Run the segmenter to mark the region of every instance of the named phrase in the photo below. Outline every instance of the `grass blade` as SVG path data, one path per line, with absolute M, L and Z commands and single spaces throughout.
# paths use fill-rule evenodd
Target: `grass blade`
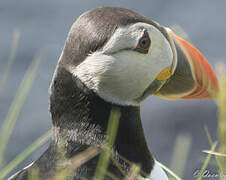
M 131 166 L 131 168 L 129 172 L 124 179 L 125 180 L 131 180 L 135 179 L 140 171 L 141 168 L 139 168 L 141 167 L 134 164 Z
M 173 153 L 172 158 L 173 156 L 172 162 L 170 166 L 170 168 L 174 170 L 175 173 L 181 177 L 183 177 L 185 165 L 187 161 L 189 153 L 191 146 L 192 140 L 191 135 L 187 134 L 179 134 L 176 139 L 176 143 L 175 144 Z
M 106 175 L 112 179 L 113 180 L 119 180 L 118 177 L 117 177 L 113 174 L 107 171 L 106 174 Z
M 20 154 L 14 159 L 6 166 L 1 170 L 0 171 L 0 179 L 6 178 L 4 177 L 6 176 L 17 166 L 22 162 L 32 153 L 38 148 L 48 141 L 48 140 L 51 136 L 51 130 L 50 130 L 38 139 L 32 144 L 27 148 Z
M 157 164 L 158 165 L 162 168 L 169 174 L 177 180 L 183 180 L 171 170 L 167 167 L 161 163 L 156 160 L 155 161 Z
M 119 122 L 119 121 L 121 114 L 120 109 L 115 107 L 113 108 L 112 108 L 109 119 L 107 130 L 106 140 L 106 144 L 103 148 L 102 152 L 100 155 L 96 170 L 94 177 L 95 180 L 103 180 L 105 175 L 106 175 L 108 165 L 111 155 L 111 150 L 113 146 L 117 133 Z
M 205 171 L 212 156 L 211 154 L 208 154 L 206 158 L 200 171 L 199 176 L 197 180 L 201 180 Z M 211 151 L 214 151 L 217 145 L 217 141 L 216 143 L 215 141 L 211 147 Z
M 66 177 L 71 175 L 76 169 L 77 168 L 82 165 L 86 162 L 93 158 L 99 154 L 101 150 L 100 148 L 92 147 L 92 146 L 81 152 L 69 160 L 66 160 L 65 165 L 60 168 L 55 175 L 48 179 L 49 180 L 59 180 L 66 179 Z M 69 162 L 71 163 L 68 163 Z
M 17 47 L 18 49 L 18 44 L 20 36 L 20 31 L 17 29 L 16 29 L 13 34 L 13 41 L 11 51 L 10 53 L 8 62 L 4 68 L 4 71 L 1 77 L 0 82 L 0 94 L 4 88 L 6 82 L 8 78 L 9 74 L 11 70 L 11 68 L 15 58 Z
M 40 64 L 40 58 L 36 59 L 35 59 L 28 69 L 24 76 L 24 78 L 21 83 L 18 91 L 17 92 L 15 97 L 9 109 L 8 113 L 4 122 L 1 128 L 0 141 L 0 163 L 2 166 L 3 162 L 3 155 L 7 145 L 10 137 L 12 133 L 17 119 L 22 108 L 26 98 L 30 90 Z
M 208 128 L 206 124 L 204 127 L 209 143 L 211 147 L 213 145 L 213 141 Z M 215 154 L 215 160 L 218 167 L 220 167 L 221 164 L 220 164 L 219 160 Z M 208 152 L 202 151 L 206 153 Z
M 208 154 L 211 154 L 217 156 L 226 157 L 226 154 L 221 153 L 213 151 L 207 150 L 206 150 L 201 151 Z
M 218 131 L 219 147 L 218 152 L 225 154 L 226 154 L 226 114 L 226 93 L 226 68 L 224 64 L 223 63 L 219 63 L 217 66 L 218 71 L 220 75 L 220 76 L 219 80 L 220 84 L 219 92 L 217 96 L 218 115 Z M 219 156 L 217 156 L 216 155 L 220 172 L 220 173 L 224 174 L 226 171 L 226 158 L 223 158 Z

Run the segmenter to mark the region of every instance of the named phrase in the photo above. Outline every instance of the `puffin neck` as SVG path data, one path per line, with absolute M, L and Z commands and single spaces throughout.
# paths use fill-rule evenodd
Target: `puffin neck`
M 114 147 L 118 154 L 133 162 L 141 164 L 142 168 L 146 173 L 150 173 L 154 163 L 154 161 L 148 149 L 145 139 L 140 116 L 140 107 L 114 105 L 105 101 L 87 88 L 84 85 L 80 80 L 74 77 L 62 67 L 58 67 L 51 87 L 50 110 L 52 117 L 52 121 L 54 128 L 54 141 L 58 143 L 63 142 L 69 152 L 69 156 L 75 155 L 74 149 L 77 149 L 77 146 L 82 147 L 88 147 L 89 145 L 100 146 L 103 144 L 106 133 L 110 112 L 113 106 L 118 106 L 121 112 L 121 118 L 120 116 L 118 131 L 115 142 Z

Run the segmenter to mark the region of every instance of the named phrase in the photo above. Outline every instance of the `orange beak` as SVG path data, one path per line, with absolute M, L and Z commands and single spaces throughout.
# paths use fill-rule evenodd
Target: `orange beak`
M 173 47 L 175 51 L 174 55 L 176 56 L 177 60 L 176 66 L 173 75 L 169 79 L 163 86 L 155 95 L 165 99 L 202 99 L 215 98 L 217 94 L 219 89 L 218 82 L 217 78 L 212 68 L 209 64 L 205 58 L 200 52 L 199 50 L 189 43 L 183 39 L 174 34 L 171 30 L 167 29 L 167 31 L 171 40 L 171 47 Z

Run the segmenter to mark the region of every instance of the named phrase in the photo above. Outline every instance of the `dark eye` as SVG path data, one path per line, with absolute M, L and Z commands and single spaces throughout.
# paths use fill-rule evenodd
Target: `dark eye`
M 147 54 L 151 44 L 151 40 L 150 39 L 147 31 L 143 31 L 143 34 L 138 43 L 137 48 L 136 46 L 135 50 L 141 53 Z
M 140 48 L 145 49 L 149 48 L 150 44 L 150 39 L 147 37 L 142 37 L 139 42 L 139 44 Z

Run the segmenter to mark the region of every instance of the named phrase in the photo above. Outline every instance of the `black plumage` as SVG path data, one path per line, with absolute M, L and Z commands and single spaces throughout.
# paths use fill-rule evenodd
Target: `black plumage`
M 116 106 L 121 110 L 121 115 L 118 132 L 114 147 L 115 151 L 130 161 L 139 164 L 144 174 L 150 174 L 154 164 L 154 160 L 147 146 L 142 127 L 140 115 L 140 108 L 131 106 L 122 106 L 110 103 L 103 100 L 99 96 L 89 89 L 78 79 L 71 74 L 65 67 L 78 65 L 87 57 L 89 53 L 94 52 L 101 48 L 109 39 L 118 27 L 138 22 L 144 22 L 153 25 L 157 28 L 168 38 L 168 36 L 164 28 L 149 19 L 138 14 L 130 10 L 121 8 L 106 7 L 92 10 L 85 13 L 78 18 L 73 25 L 70 31 L 61 56 L 59 60 L 55 74 L 51 85 L 50 108 L 53 126 L 53 140 L 46 152 L 32 165 L 28 168 L 23 170 L 13 177 L 12 180 L 27 180 L 28 172 L 34 167 L 39 170 L 40 179 L 47 179 L 53 176 L 57 170 L 56 163 L 63 162 L 64 158 L 69 159 L 84 150 L 91 146 L 95 146 L 100 147 L 103 142 L 107 127 L 109 115 L 112 107 Z M 98 155 L 77 169 L 74 174 L 70 179 L 92 179 L 98 160 Z M 108 170 L 117 176 L 120 180 L 124 177 L 111 160 Z M 59 153 L 62 148 L 66 150 L 63 155 Z

